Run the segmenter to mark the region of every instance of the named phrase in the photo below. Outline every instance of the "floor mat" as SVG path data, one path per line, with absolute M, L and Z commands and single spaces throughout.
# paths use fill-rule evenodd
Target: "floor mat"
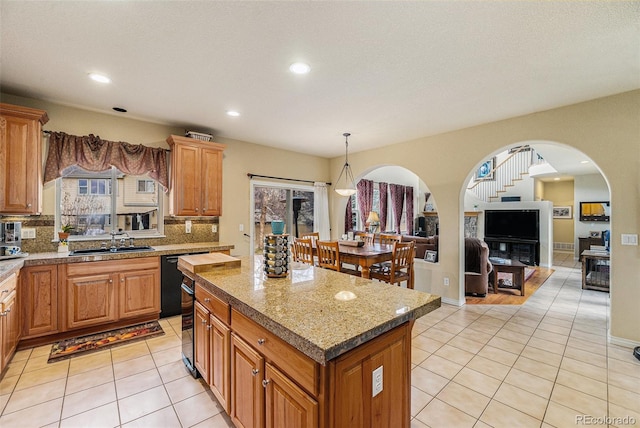
M 53 344 L 48 360 L 49 363 L 105 349 L 109 347 L 130 343 L 137 340 L 146 339 L 164 334 L 163 329 L 157 321 L 153 321 L 132 326 L 122 328 L 100 333 L 63 340 Z

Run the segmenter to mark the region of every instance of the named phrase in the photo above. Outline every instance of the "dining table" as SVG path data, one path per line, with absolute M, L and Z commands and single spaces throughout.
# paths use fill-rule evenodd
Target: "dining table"
M 373 265 L 392 260 L 393 254 L 393 245 L 375 243 L 361 246 L 354 246 L 339 242 L 340 262 L 360 266 L 361 272 L 361 277 L 370 279 L 370 269 Z

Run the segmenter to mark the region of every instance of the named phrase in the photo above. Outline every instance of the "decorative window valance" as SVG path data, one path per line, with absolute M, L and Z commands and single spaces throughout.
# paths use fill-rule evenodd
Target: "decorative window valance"
M 45 183 L 62 176 L 64 170 L 70 166 L 77 165 L 86 170 L 98 172 L 108 170 L 112 165 L 125 174 L 136 175 L 146 174 L 164 187 L 165 193 L 169 188 L 169 181 L 167 155 L 167 150 L 122 142 L 115 142 L 103 140 L 98 136 L 75 136 L 60 132 L 50 132 L 49 147 L 44 176 Z

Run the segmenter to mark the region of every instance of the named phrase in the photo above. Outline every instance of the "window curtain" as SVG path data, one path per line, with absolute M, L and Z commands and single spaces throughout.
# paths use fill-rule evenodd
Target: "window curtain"
M 393 184 L 389 184 L 390 196 L 393 209 L 393 224 L 395 233 L 400 233 L 400 227 L 404 203 L 405 189 L 404 185 Z
M 360 213 L 361 225 L 365 225 L 369 213 L 372 209 L 373 201 L 373 181 L 371 180 L 361 179 L 357 184 L 357 200 L 359 212 Z
M 407 230 L 407 234 L 413 235 L 414 225 L 414 200 L 413 198 L 414 194 L 414 190 L 412 186 L 405 186 L 405 202 L 406 216 Z
M 75 136 L 60 132 L 51 132 L 49 136 L 49 148 L 45 167 L 44 182 L 48 182 L 62 176 L 64 170 L 70 166 L 77 165 L 86 170 L 98 172 L 108 170 L 112 165 L 125 174 L 136 175 L 146 174 L 163 186 L 166 193 L 169 188 L 169 181 L 167 157 L 168 150 L 163 149 L 131 144 L 124 142 L 114 142 L 100 139 L 100 137 L 92 135 L 86 136 Z
M 347 232 L 353 231 L 353 227 L 352 220 L 353 212 L 352 208 L 353 196 L 349 196 L 346 209 L 345 212 L 345 228 L 344 233 L 349 233 Z
M 388 183 L 384 182 L 379 183 L 380 207 L 380 211 L 379 215 L 380 221 L 380 232 L 385 232 L 386 230 L 387 219 L 388 203 Z
M 319 238 L 322 240 L 330 240 L 330 227 L 329 214 L 328 201 L 327 184 L 323 182 L 314 182 L 314 226 L 315 231 L 319 232 Z

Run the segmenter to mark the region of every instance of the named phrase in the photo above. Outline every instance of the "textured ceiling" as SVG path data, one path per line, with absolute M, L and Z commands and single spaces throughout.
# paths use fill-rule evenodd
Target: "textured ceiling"
M 350 150 L 358 151 L 503 119 L 640 88 L 640 2 L 471 1 L 375 2 L 346 2 L 116 1 L 52 2 L 0 1 L 1 47 L 0 81 L 1 91 L 114 114 L 112 106 L 128 108 L 127 117 L 159 122 L 231 138 L 328 157 L 339 156 L 344 152 L 343 131 L 351 132 Z M 290 74 L 288 66 L 298 60 L 311 64 L 311 73 L 303 76 Z M 88 72 L 101 72 L 110 76 L 114 83 L 101 86 L 87 79 Z M 233 119 L 224 113 L 232 108 L 243 115 Z

